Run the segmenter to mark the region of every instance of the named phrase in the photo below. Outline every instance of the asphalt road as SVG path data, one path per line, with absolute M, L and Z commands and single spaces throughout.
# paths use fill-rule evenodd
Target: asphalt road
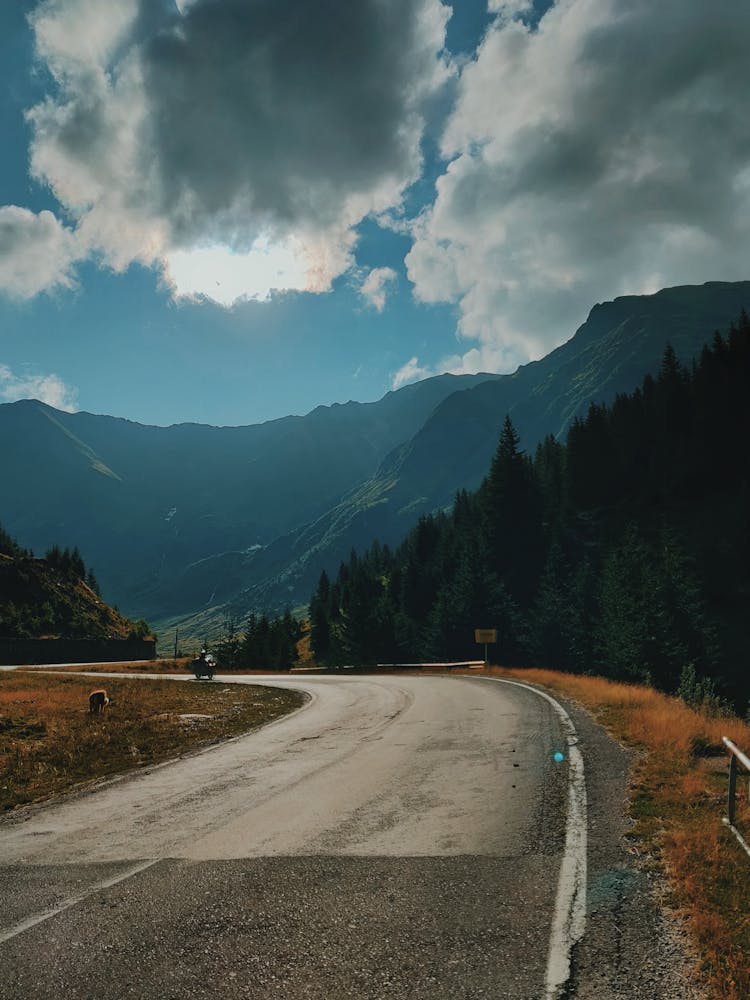
M 19 810 L 0 822 L 0 999 L 10 998 L 266 998 L 322 1000 L 399 998 L 543 1000 L 566 841 L 569 763 L 555 764 L 554 750 L 568 751 L 555 707 L 528 689 L 462 677 L 356 676 L 271 682 L 303 686 L 312 694 L 307 706 L 292 716 L 218 747 L 41 807 Z

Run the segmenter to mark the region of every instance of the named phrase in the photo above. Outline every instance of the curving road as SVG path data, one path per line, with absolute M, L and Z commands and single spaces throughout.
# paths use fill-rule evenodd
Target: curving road
M 267 680 L 275 686 L 303 687 L 311 696 L 303 710 L 247 736 L 43 807 L 21 810 L 0 822 L 0 998 L 213 997 L 294 1000 L 402 998 L 543 1000 L 566 831 L 567 766 L 553 763 L 553 752 L 567 747 L 553 706 L 528 689 L 463 677 L 386 675 Z

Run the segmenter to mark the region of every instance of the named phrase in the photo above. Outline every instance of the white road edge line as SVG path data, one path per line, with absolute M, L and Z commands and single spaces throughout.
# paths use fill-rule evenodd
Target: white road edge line
M 560 871 L 548 955 L 545 985 L 545 1000 L 557 1000 L 570 977 L 572 947 L 584 936 L 586 920 L 587 856 L 587 801 L 583 757 L 578 745 L 578 736 L 570 716 L 556 700 L 546 693 L 523 683 L 502 678 L 480 677 L 481 680 L 489 680 L 520 687 L 533 692 L 551 704 L 559 717 L 568 747 L 569 775 L 567 819 L 564 853 Z
M 10 928 L 0 932 L 0 944 L 53 917 L 78 904 L 97 892 L 107 889 L 134 876 L 158 863 L 159 859 L 151 859 L 140 863 L 113 877 L 97 883 L 84 891 L 65 900 L 56 906 L 47 910 L 29 917 Z

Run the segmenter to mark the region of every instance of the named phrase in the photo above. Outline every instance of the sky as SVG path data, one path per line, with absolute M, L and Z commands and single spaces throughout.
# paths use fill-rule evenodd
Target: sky
M 409 382 L 439 373 L 510 372 L 568 340 L 596 302 L 677 284 L 746 279 L 750 227 L 749 4 L 735 0 L 454 0 L 192 0 L 0 0 L 0 403 L 33 396 L 63 410 L 87 410 L 154 424 L 194 421 L 224 425 L 253 423 L 347 399 L 372 400 Z

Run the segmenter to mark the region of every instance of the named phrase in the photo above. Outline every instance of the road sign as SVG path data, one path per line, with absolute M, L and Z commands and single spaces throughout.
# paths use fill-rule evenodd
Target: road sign
M 475 642 L 479 644 L 486 644 L 495 643 L 497 640 L 497 629 L 475 629 Z

